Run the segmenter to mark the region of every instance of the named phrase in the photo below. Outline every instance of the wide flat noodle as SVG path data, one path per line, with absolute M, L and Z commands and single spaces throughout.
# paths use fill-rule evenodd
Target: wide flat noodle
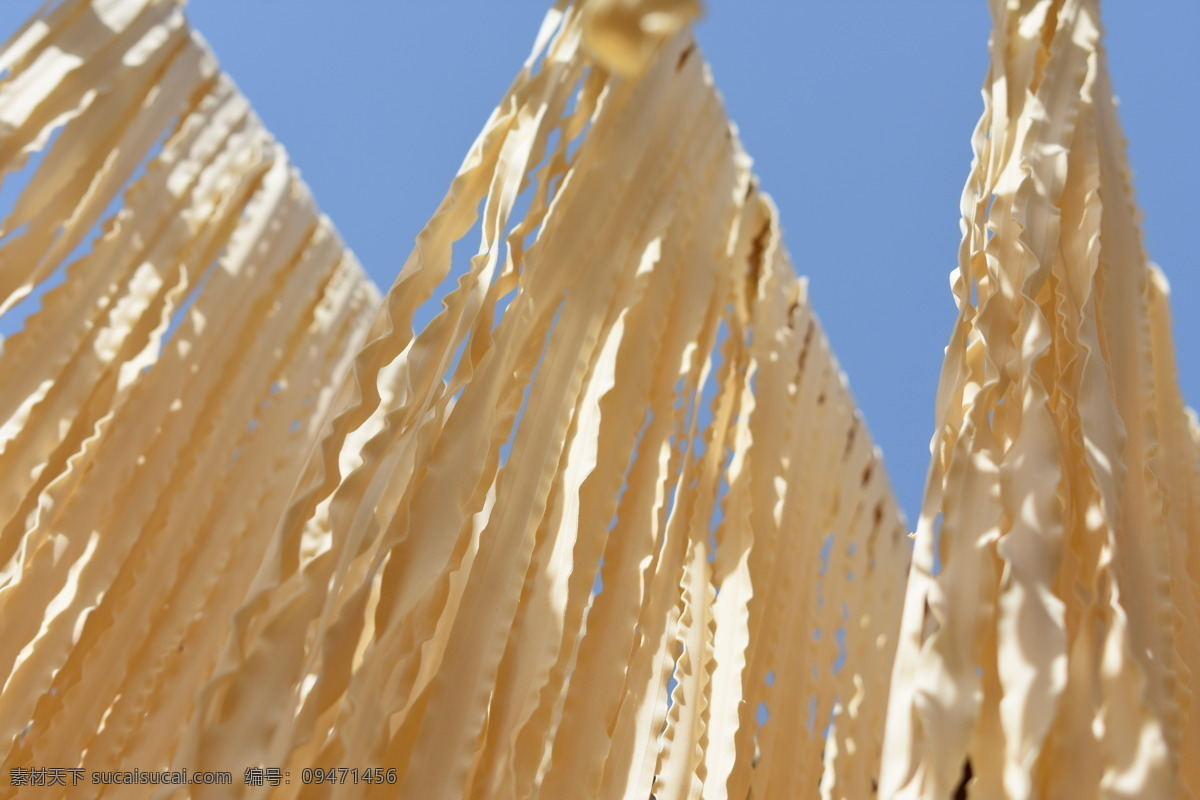
M 297 173 L 172 1 L 99 0 L 57 4 L 32 21 L 0 55 L 8 72 L 0 83 L 0 172 L 20 187 L 0 240 L 0 308 L 14 314 L 35 288 L 39 301 L 0 352 L 0 643 L 0 739 L 5 773 L 33 765 L 120 768 L 168 762 L 256 574 L 308 454 L 319 439 L 335 386 L 363 340 L 380 297 L 328 221 L 319 215 Z M 103 785 L 74 786 L 74 796 L 97 796 Z M 20 788 L 7 779 L 0 793 L 12 797 Z
M 228 82 L 211 67 L 158 160 L 129 201 L 95 251 L 96 270 L 75 264 L 55 303 L 93 320 L 165 318 L 198 283 L 202 288 L 159 359 L 150 322 L 112 341 L 113 407 L 83 404 L 104 436 L 77 445 L 112 473 L 61 496 L 50 481 L 38 520 L 92 520 L 91 530 L 57 544 L 56 531 L 20 531 L 37 546 L 15 570 L 10 593 L 48 610 L 12 640 L 14 677 L 27 692 L 4 708 L 18 737 L 10 762 L 45 758 L 97 768 L 288 769 L 294 780 L 282 786 L 187 787 L 189 796 L 318 796 L 331 790 L 295 779 L 303 768 L 378 765 L 393 769 L 395 784 L 338 784 L 336 796 L 504 797 L 604 795 L 745 797 L 753 785 L 852 793 L 876 780 L 888 671 L 910 545 L 885 475 L 782 244 L 776 210 L 758 188 L 687 28 L 687 4 L 558 7 L 527 64 L 495 111 L 386 298 L 344 379 L 345 343 L 364 332 L 364 301 L 333 235 Z M 277 446 L 293 415 L 291 384 L 271 371 L 292 358 L 331 415 L 307 463 Z M 213 209 L 247 203 L 223 250 L 176 222 L 220 185 Z M 28 364 L 42 346 L 62 348 L 64 366 L 90 334 L 34 319 L 43 340 L 9 345 Z M 29 377 L 11 406 L 28 416 L 62 390 Z M 168 279 L 139 266 L 134 251 L 186 254 Z M 138 301 L 115 294 L 96 312 L 80 298 L 111 280 L 127 280 Z M 215 491 L 225 499 L 205 516 L 187 512 Z M 126 352 L 155 365 L 148 373 L 125 369 Z M 442 311 L 415 333 L 417 314 L 439 302 Z M 225 473 L 245 467 L 271 475 L 256 482 Z M 618 66 L 603 54 L 615 47 L 637 57 Z M 270 407 L 233 398 L 266 389 Z M 457 256 L 473 230 L 480 242 L 468 259 Z M 136 796 L 135 789 L 112 787 L 91 795 Z M 221 416 L 197 416 L 193 396 Z M 153 1 L 129 16 L 164 12 Z M 58 609 L 55 586 L 71 595 Z
M 0 176 L 25 182 L 0 221 L 0 315 L 36 308 L 0 350 L 0 742 L 5 770 L 41 764 L 97 770 L 230 770 L 233 785 L 167 787 L 166 797 L 646 798 L 943 797 L 1177 797 L 1200 785 L 1193 677 L 1200 665 L 1198 434 L 1177 390 L 1165 278 L 1143 256 L 1093 0 L 995 3 L 994 55 L 963 208 L 965 237 L 954 289 L 960 312 L 943 373 L 929 486 L 913 553 L 882 464 L 784 246 L 777 210 L 758 186 L 689 30 L 692 0 L 589 0 L 551 10 L 529 59 L 489 119 L 388 293 L 381 299 L 274 141 L 172 0 L 68 0 L 49 6 L 0 53 Z M 384 779 L 321 783 L 300 777 L 310 768 L 384 767 Z M 86 784 L 73 797 L 144 797 L 144 786 Z M 291 782 L 248 784 L 247 767 L 282 768 Z
M 995 25 L 983 116 L 973 139 L 975 158 L 962 202 L 964 239 L 952 285 L 960 313 L 946 356 L 938 397 L 938 429 L 909 582 L 888 714 L 881 796 L 942 799 L 960 789 L 969 797 L 1186 797 L 1200 789 L 1200 731 L 1192 695 L 1200 662 L 1196 556 L 1200 519 L 1197 451 L 1176 383 L 1163 278 L 1144 256 L 1105 59 L 1096 0 L 1034 0 L 991 4 Z

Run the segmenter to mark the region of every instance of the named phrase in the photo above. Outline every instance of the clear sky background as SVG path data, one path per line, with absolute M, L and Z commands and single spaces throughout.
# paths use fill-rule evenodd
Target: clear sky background
M 711 0 L 697 35 L 764 187 L 778 204 L 788 247 L 800 272 L 810 277 L 810 295 L 888 466 L 901 502 L 914 525 L 927 463 L 937 376 L 954 313 L 948 282 L 959 240 L 959 198 L 970 162 L 969 136 L 980 113 L 990 25 L 985 0 L 817 2 L 813 0 Z M 433 212 L 476 134 L 530 49 L 548 0 L 192 0 L 188 13 L 270 129 L 289 151 L 321 205 L 380 286 L 389 287 L 425 220 Z M 1176 340 L 1185 399 L 1200 404 L 1200 318 L 1200 283 L 1196 189 L 1200 179 L 1200 0 L 1108 0 L 1102 3 L 1113 82 L 1119 95 L 1149 255 L 1165 269 L 1173 288 Z M 0 0 L 0 38 L 6 39 L 41 0 Z

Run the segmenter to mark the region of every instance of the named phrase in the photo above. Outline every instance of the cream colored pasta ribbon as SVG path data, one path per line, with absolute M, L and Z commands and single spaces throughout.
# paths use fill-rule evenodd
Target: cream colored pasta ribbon
M 0 738 L 3 766 L 232 770 L 234 786 L 187 786 L 162 793 L 196 797 L 637 798 L 950 797 L 970 766 L 972 797 L 1183 796 L 1196 782 L 1198 733 L 1190 689 L 1197 664 L 1197 431 L 1175 389 L 1164 281 L 1141 252 L 1093 2 L 999 4 L 987 106 L 964 203 L 965 237 L 955 291 L 961 313 L 942 379 L 931 477 L 901 621 L 910 546 L 881 464 L 784 247 L 777 213 L 755 180 L 688 30 L 694 2 L 558 4 L 382 301 L 229 79 L 169 0 L 67 0 L 48 6 L 0 52 L 0 173 L 21 188 L 0 225 L 0 314 L 39 304 L 0 352 Z M 385 782 L 304 780 L 313 767 L 384 767 Z M 282 768 L 291 782 L 257 787 L 240 780 L 249 766 Z M 144 798 L 145 787 L 86 785 L 71 796 Z
M 877 779 L 887 686 L 910 547 L 882 466 L 783 246 L 776 211 L 758 187 L 686 25 L 694 3 L 597 3 L 552 10 L 528 62 L 493 113 L 382 303 L 272 139 L 170 0 L 66 0 L 41 12 L 0 54 L 0 169 L 21 188 L 0 232 L 0 308 L 13 313 L 41 301 L 0 355 L 0 755 L 4 767 L 231 771 L 234 784 L 157 789 L 187 797 L 721 797 L 866 796 Z M 313 782 L 311 769 L 384 767 L 383 781 Z M 86 782 L 71 797 L 143 798 L 149 788 Z M 288 781 L 247 786 L 245 767 L 282 768 Z
M 328 221 L 320 215 L 293 167 L 173 2 L 138 0 L 69 1 L 46 7 L 0 53 L 0 174 L 16 198 L 0 224 L 0 308 L 10 313 L 39 298 L 19 331 L 5 339 L 0 361 L 0 742 L 4 796 L 56 789 L 21 789 L 10 781 L 11 768 L 109 767 L 151 769 L 165 765 L 244 603 L 306 458 L 319 438 L 338 383 L 365 336 L 379 295 Z M 69 789 L 72 797 L 97 796 L 105 787 L 87 784 Z
M 174 759 L 204 769 L 239 761 L 278 765 L 296 775 L 310 765 L 380 764 L 396 769 L 396 785 L 338 785 L 337 796 L 438 798 L 701 797 L 792 796 L 801 791 L 868 793 L 877 774 L 887 681 L 909 548 L 886 476 L 782 245 L 775 209 L 758 189 L 689 33 L 666 37 L 637 76 L 615 76 L 583 47 L 589 6 L 553 11 L 547 36 L 494 112 L 398 277 L 340 395 L 346 398 L 292 502 Z M 415 334 L 417 311 L 433 301 L 441 310 Z M 316 788 L 270 788 L 272 797 L 311 796 Z M 302 543 L 309 532 L 322 531 L 321 545 L 306 553 Z
M 881 797 L 946 799 L 962 786 L 970 798 L 1177 798 L 1200 791 L 1200 723 L 1193 694 L 1200 657 L 1200 505 L 1197 448 L 1177 387 L 1166 303 L 1166 282 L 1144 255 L 1100 32 L 1096 0 L 991 2 L 995 25 L 983 116 L 973 138 L 975 157 L 962 201 L 964 240 L 952 282 L 959 313 L 941 377 L 931 464 L 907 594 L 889 704 Z

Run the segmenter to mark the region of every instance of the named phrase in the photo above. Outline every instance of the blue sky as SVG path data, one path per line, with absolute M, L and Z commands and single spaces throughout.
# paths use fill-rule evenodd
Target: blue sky
M 810 295 L 886 461 L 902 504 L 914 524 L 927 463 L 937 374 L 954 315 L 948 280 L 959 241 L 958 200 L 970 161 L 969 136 L 980 112 L 989 22 L 985 0 L 817 2 L 810 0 L 711 0 L 697 34 L 765 189 L 780 207 L 786 240 L 799 271 L 810 277 Z M 487 116 L 527 54 L 548 0 L 193 0 L 188 12 L 270 129 L 286 146 L 324 208 L 380 286 L 388 286 Z M 1200 340 L 1200 320 L 1184 312 L 1200 307 L 1195 189 L 1200 178 L 1200 109 L 1196 85 L 1200 72 L 1200 3 L 1195 0 L 1109 0 L 1103 4 L 1110 64 L 1121 107 L 1150 256 L 1164 268 L 1172 285 L 1184 397 L 1200 404 L 1200 359 L 1189 345 Z M 0 5 L 0 37 L 7 38 L 40 0 L 4 0 Z

